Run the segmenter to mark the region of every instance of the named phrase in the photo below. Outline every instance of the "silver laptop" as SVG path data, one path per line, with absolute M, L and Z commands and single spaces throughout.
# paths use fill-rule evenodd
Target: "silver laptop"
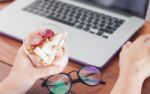
M 147 7 L 148 5 L 148 0 L 16 0 L 16 1 L 0 12 L 0 29 L 1 33 L 2 33 L 20 40 L 22 40 L 29 29 L 29 28 L 38 24 L 45 23 L 51 23 L 59 26 L 69 33 L 68 43 L 69 53 L 70 58 L 80 63 L 92 65 L 101 67 L 105 65 L 111 58 L 120 48 L 132 35 L 136 33 L 139 28 L 143 25 Z

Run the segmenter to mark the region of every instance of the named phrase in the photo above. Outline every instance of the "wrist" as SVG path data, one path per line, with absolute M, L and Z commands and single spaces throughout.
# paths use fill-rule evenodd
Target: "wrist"
M 25 94 L 26 91 L 34 84 L 36 80 L 30 79 L 23 77 L 15 77 L 17 76 L 12 74 L 14 73 L 10 73 L 6 79 L 0 84 L 0 92 L 3 92 L 3 94 Z
M 125 73 L 127 74 L 124 74 L 120 73 L 119 77 L 111 93 L 112 94 L 141 94 L 141 91 L 144 79 L 142 78 L 138 75 L 133 75 L 135 76 Z
M 142 68 L 143 67 L 138 64 L 143 62 L 141 61 L 137 61 L 139 62 L 131 62 L 134 64 L 127 64 L 130 62 L 126 62 L 126 65 L 122 66 L 120 66 L 119 76 L 122 77 L 135 78 L 142 80 L 145 80 L 148 76 L 147 77 L 147 72 Z
M 120 70 L 119 74 L 119 78 L 117 79 L 120 79 L 131 82 L 134 82 L 141 83 L 139 82 L 143 83 L 146 78 L 144 75 L 144 74 L 141 73 L 140 70 L 128 69 L 123 69 L 125 70 Z

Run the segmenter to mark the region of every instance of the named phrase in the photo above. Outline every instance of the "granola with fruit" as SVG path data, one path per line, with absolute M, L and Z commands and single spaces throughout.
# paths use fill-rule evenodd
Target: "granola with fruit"
M 51 64 L 56 57 L 58 53 L 61 54 L 63 54 L 63 48 L 65 40 L 67 36 L 67 35 L 66 31 L 65 33 L 56 33 L 53 31 L 49 29 L 45 29 L 43 30 L 39 30 L 39 31 L 35 33 L 30 35 L 28 39 L 28 44 L 25 45 L 27 45 L 26 48 L 27 53 L 29 57 L 34 64 L 34 65 L 38 67 L 41 66 L 51 65 Z

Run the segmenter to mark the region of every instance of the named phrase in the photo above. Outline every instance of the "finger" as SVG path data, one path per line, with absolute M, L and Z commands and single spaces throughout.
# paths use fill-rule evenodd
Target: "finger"
M 150 47 L 150 36 L 148 39 L 147 37 L 144 41 L 146 45 L 146 46 Z
M 67 65 L 68 61 L 68 54 L 66 53 L 64 54 L 62 54 L 64 55 L 60 57 L 56 57 L 58 58 L 54 60 L 53 63 L 53 64 L 57 66 L 58 65 L 63 67 Z
M 57 65 L 60 66 L 62 67 L 60 68 L 65 68 L 63 67 L 67 66 L 68 62 L 68 58 L 69 60 L 68 55 L 68 50 L 66 45 L 64 48 L 64 50 L 63 55 L 61 57 L 57 57 L 54 61 L 53 64 L 57 66 Z
M 21 63 L 24 64 L 28 63 L 31 64 L 31 61 L 27 54 L 25 52 L 23 48 L 23 46 L 21 46 L 18 51 L 16 56 L 15 61 L 16 62 L 20 63 L 20 61 L 21 59 L 22 61 L 21 62 L 27 62 L 25 63 Z
M 127 48 L 132 44 L 131 41 L 128 41 L 125 45 L 126 49 Z
M 17 54 L 17 55 L 21 56 L 20 55 L 22 56 L 26 56 L 25 50 L 24 50 L 23 46 L 21 46 L 18 51 Z
M 141 35 L 140 37 L 136 39 L 134 43 L 140 43 L 138 42 L 143 43 L 150 39 L 150 35 Z
M 35 73 L 34 77 L 37 79 L 45 77 L 52 75 L 54 75 L 60 73 L 62 71 L 60 67 L 59 66 L 51 65 L 49 66 L 47 66 L 39 68 L 36 69 L 36 73 Z
M 129 41 L 128 42 L 124 44 L 122 48 L 123 50 L 129 47 L 132 43 Z
M 39 68 L 36 69 L 36 73 L 37 72 L 35 77 L 38 79 L 42 77 L 44 77 L 57 74 L 63 71 L 68 62 L 68 55 L 66 51 L 61 58 L 57 60 L 54 61 L 54 63 L 48 66 L 43 67 Z
M 59 61 L 63 56 L 63 55 L 67 54 L 68 56 L 68 49 L 66 45 L 64 44 L 63 46 L 58 52 L 54 61 L 55 62 Z
M 150 41 L 150 35 L 144 35 L 144 37 L 143 41 L 145 42 Z
M 57 66 L 57 65 L 62 67 L 63 68 L 67 66 L 68 62 L 68 54 L 67 53 L 63 55 L 62 58 L 54 62 L 55 65 Z
M 36 69 L 37 75 L 36 77 L 38 77 L 39 74 L 41 76 L 44 77 L 51 75 L 54 75 L 59 73 L 63 71 L 64 69 L 63 64 L 59 65 L 60 64 L 51 64 L 51 65 L 43 67 L 40 67 Z M 41 77 L 40 76 L 40 78 L 41 78 Z

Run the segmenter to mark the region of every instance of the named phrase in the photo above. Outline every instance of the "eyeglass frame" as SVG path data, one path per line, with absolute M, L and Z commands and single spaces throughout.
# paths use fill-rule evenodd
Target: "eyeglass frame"
M 64 94 L 68 94 L 70 91 L 73 84 L 76 83 L 80 82 L 86 85 L 91 87 L 98 86 L 100 84 L 105 85 L 106 83 L 106 82 L 102 80 L 102 71 L 101 73 L 102 69 L 102 68 L 90 65 L 86 66 L 85 66 L 81 68 L 77 71 L 78 70 L 74 70 L 68 73 L 62 73 L 56 74 L 58 75 L 62 74 L 67 76 L 69 79 L 71 83 L 69 88 L 67 92 Z M 99 83 L 98 83 L 95 85 L 90 85 L 84 82 L 79 75 L 80 71 L 84 68 L 86 67 L 94 67 L 99 70 L 99 71 L 101 75 L 101 79 L 100 77 Z M 47 87 L 51 85 L 47 85 L 47 82 L 49 82 L 48 79 L 56 75 L 50 75 L 52 76 L 50 76 L 45 80 L 44 81 L 41 85 L 42 87 L 46 87 L 50 93 L 48 94 L 55 94 L 51 91 L 50 91 L 49 87 Z M 74 72 L 76 72 L 78 78 L 76 79 L 72 79 L 72 76 L 70 74 Z

